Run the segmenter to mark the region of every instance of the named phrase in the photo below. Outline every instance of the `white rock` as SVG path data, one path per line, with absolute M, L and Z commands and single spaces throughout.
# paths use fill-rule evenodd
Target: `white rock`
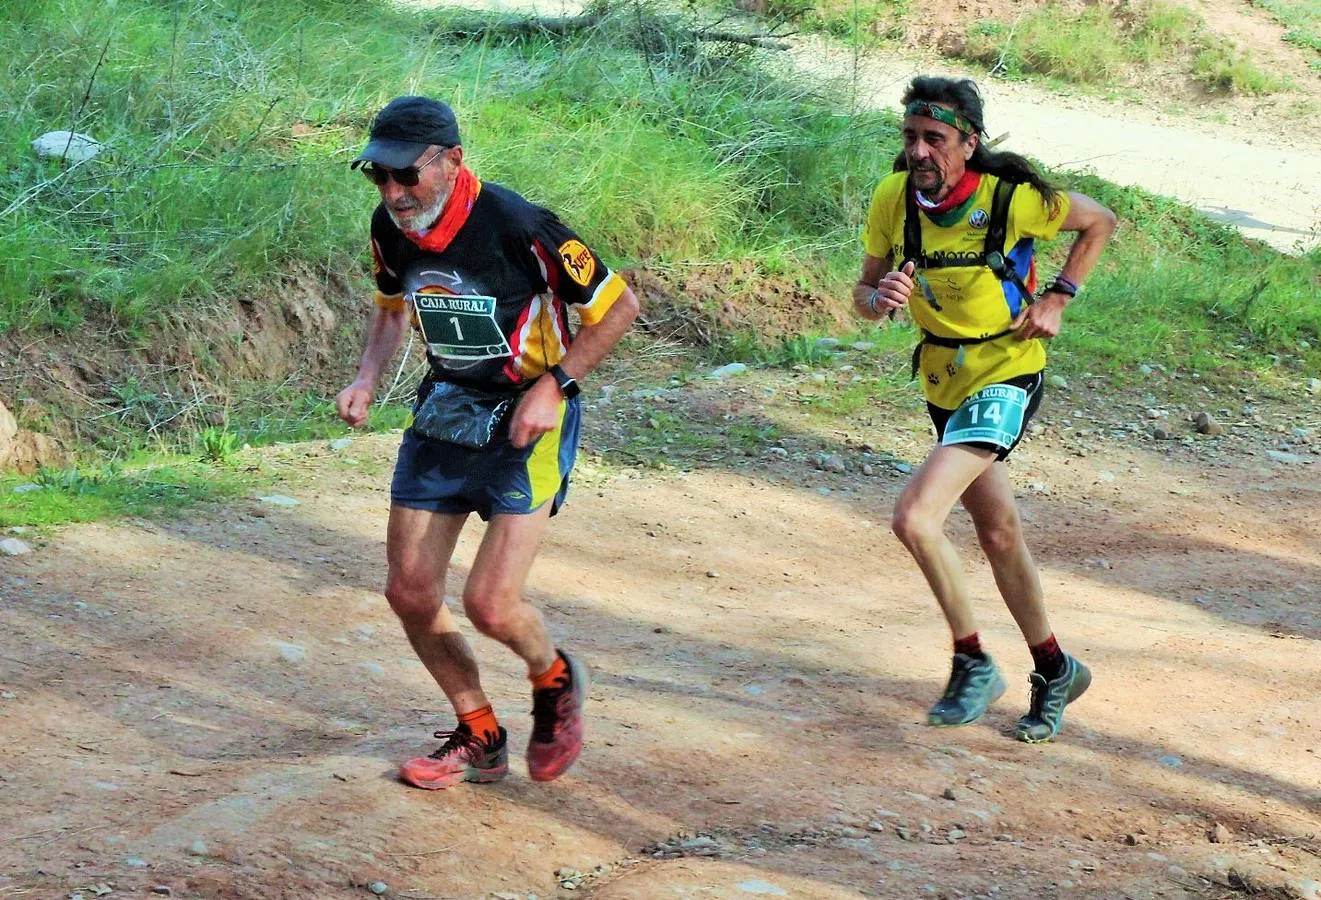
M 301 502 L 294 498 L 282 495 L 268 495 L 259 497 L 258 500 L 263 503 L 274 506 L 289 508 L 297 506 Z
M 292 664 L 297 664 L 303 661 L 306 656 L 306 650 L 301 646 L 291 643 L 280 641 L 275 641 L 274 644 L 278 650 L 281 657 L 285 662 Z
M 24 494 L 36 491 L 42 490 L 43 486 L 39 484 L 29 482 L 16 485 L 13 489 L 13 493 L 18 494 Z
M 188 851 L 191 855 L 198 856 L 206 856 L 208 853 L 208 847 L 204 840 L 199 839 L 193 841 L 189 846 Z
M 0 541 L 0 555 L 9 556 L 17 556 L 27 554 L 32 552 L 32 548 L 26 543 L 16 538 L 9 538 Z
M 367 886 L 372 893 L 379 896 L 384 895 L 388 892 L 389 889 L 387 884 L 382 881 L 374 881 Z
M 352 439 L 348 437 L 342 437 L 330 441 L 329 444 L 330 449 L 337 451 L 347 449 L 352 443 Z
M 743 893 L 751 894 L 777 896 L 788 896 L 787 891 L 775 884 L 758 879 L 752 879 L 737 883 L 736 887 Z
M 68 131 L 53 131 L 43 134 L 32 141 L 32 148 L 37 155 L 44 158 L 63 158 L 74 163 L 80 163 L 92 159 L 106 149 L 104 145 L 87 135 Z
M 1058 389 L 1068 389 L 1068 382 L 1064 377 L 1058 374 L 1051 374 L 1047 380 L 1049 385 Z
M 745 364 L 736 362 L 721 366 L 715 369 L 710 373 L 710 377 L 720 379 L 727 377 L 737 376 L 745 374 L 749 368 Z

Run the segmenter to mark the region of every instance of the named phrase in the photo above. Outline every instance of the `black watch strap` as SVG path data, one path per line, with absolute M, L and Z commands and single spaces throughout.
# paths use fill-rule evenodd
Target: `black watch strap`
M 572 399 L 580 394 L 580 386 L 576 381 L 564 371 L 562 367 L 557 364 L 549 368 L 550 373 L 557 383 L 561 391 L 566 399 Z

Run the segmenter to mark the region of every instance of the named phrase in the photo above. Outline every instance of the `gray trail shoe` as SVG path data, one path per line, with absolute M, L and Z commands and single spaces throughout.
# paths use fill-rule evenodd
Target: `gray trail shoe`
M 928 712 L 928 724 L 935 726 L 958 726 L 972 723 L 982 715 L 990 705 L 1006 691 L 1006 684 L 993 660 L 989 657 L 979 658 L 959 653 L 954 655 L 950 678 L 943 696 Z
M 1030 673 L 1031 695 L 1029 712 L 1017 721 L 1017 738 L 1028 743 L 1038 743 L 1052 740 L 1062 728 L 1065 706 L 1079 698 L 1090 686 L 1092 677 L 1089 669 L 1071 655 L 1065 654 L 1066 663 L 1064 671 L 1058 678 L 1048 681 L 1039 672 Z

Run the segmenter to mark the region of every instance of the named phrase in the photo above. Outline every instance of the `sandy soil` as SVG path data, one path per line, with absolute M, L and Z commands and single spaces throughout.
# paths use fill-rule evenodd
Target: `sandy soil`
M 530 783 L 520 758 L 505 783 L 432 794 L 405 788 L 393 776 L 402 757 L 430 750 L 449 716 L 381 598 L 386 489 L 396 436 L 358 437 L 347 450 L 300 444 L 261 453 L 275 492 L 301 501 L 289 510 L 246 499 L 171 522 L 80 525 L 46 535 L 33 555 L 0 560 L 0 898 L 128 897 L 289 898 L 369 897 L 372 883 L 404 898 L 1081 897 L 1316 897 L 1321 876 L 1321 520 L 1317 446 L 1296 440 L 1287 464 L 1264 455 L 1298 410 L 1276 416 L 1270 403 L 1222 438 L 1158 442 L 1122 430 L 1135 411 L 1096 403 L 1084 390 L 1055 391 L 1042 414 L 1045 431 L 1021 447 L 1012 467 L 1059 636 L 1097 675 L 1057 743 L 1029 748 L 1012 740 L 1012 723 L 1026 705 L 1028 660 L 962 515 L 950 528 L 967 561 L 986 639 L 1013 686 L 980 724 L 953 731 L 921 724 L 947 673 L 947 636 L 920 576 L 886 527 L 905 461 L 916 462 L 929 438 L 909 405 L 837 419 L 815 417 L 812 398 L 851 375 L 756 373 L 733 382 L 644 390 L 623 383 L 592 411 L 591 446 L 571 499 L 531 575 L 530 589 L 558 638 L 595 668 L 587 750 L 577 768 L 551 786 Z M 520 752 L 529 731 L 524 673 L 509 652 L 475 636 L 487 686 Z M 691 428 L 666 445 L 648 423 L 670 416 Z M 461 541 L 453 594 L 480 536 L 476 528 Z M 818 453 L 837 454 L 848 471 L 834 475 L 812 465 Z M 778 438 L 718 439 L 775 427 Z M 621 466 L 634 455 L 676 465 Z

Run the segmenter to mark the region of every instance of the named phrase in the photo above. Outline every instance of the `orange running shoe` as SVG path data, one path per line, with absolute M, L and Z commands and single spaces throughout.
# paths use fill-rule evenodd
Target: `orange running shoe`
M 560 776 L 572 766 L 581 752 L 584 729 L 582 709 L 590 687 L 590 675 L 586 665 L 560 651 L 559 654 L 566 664 L 567 674 L 554 687 L 533 691 L 533 731 L 527 747 L 527 761 L 530 777 L 535 781 L 550 781 Z
M 430 756 L 411 759 L 401 766 L 400 776 L 403 781 L 418 788 L 436 790 L 450 787 L 463 782 L 488 783 L 503 779 L 508 774 L 507 732 L 500 726 L 498 738 L 489 744 L 474 736 L 466 724 L 461 724 L 452 731 L 435 732 L 435 737 L 443 740 L 442 745 Z

